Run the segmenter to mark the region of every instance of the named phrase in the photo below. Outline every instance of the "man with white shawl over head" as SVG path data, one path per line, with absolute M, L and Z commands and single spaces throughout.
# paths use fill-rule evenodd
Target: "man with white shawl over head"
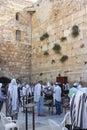
M 85 88 L 81 88 L 81 89 L 76 92 L 78 93 L 73 94 L 73 96 L 71 98 L 70 102 L 70 106 L 71 120 L 72 125 L 73 129 L 74 130 L 87 130 L 87 87 L 83 87 Z
M 10 85 L 9 83 L 8 92 L 8 111 L 9 115 L 13 118 L 11 119 L 17 119 L 18 117 L 19 106 L 18 93 L 18 87 L 16 81 L 16 79 L 12 79 Z
M 0 112 L 3 106 L 3 103 L 6 98 L 3 93 L 2 90 L 2 86 L 3 86 L 1 82 L 0 85 Z

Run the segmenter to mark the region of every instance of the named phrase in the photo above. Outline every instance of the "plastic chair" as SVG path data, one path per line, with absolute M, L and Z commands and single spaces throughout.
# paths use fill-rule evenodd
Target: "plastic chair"
M 48 119 L 48 123 L 51 129 L 52 130 L 61 130 L 61 129 L 60 125 L 55 122 L 54 120 L 50 119 Z
M 71 121 L 70 112 L 67 112 L 65 115 L 63 120 L 60 125 L 62 126 L 60 127 L 66 127 L 66 125 L 71 125 Z
M 19 128 L 18 121 L 16 120 L 12 120 L 12 118 L 10 117 L 6 117 L 4 113 L 1 113 L 1 118 L 2 124 L 5 130 L 10 130 L 12 127 L 12 130 L 15 128 L 17 128 L 17 130 L 19 130 Z
M 69 130 L 65 127 L 62 127 L 62 130 Z
M 52 119 L 48 119 L 48 123 L 51 129 L 52 130 L 69 130 L 65 127 L 61 127 L 61 125 L 60 125 L 53 120 Z

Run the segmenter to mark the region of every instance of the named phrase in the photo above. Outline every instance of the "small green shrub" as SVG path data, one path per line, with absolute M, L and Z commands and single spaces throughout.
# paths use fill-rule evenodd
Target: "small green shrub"
M 84 47 L 84 44 L 83 44 L 79 47 L 82 48 Z
M 60 60 L 62 62 L 66 62 L 64 61 L 68 60 L 68 56 L 67 55 L 63 55 Z
M 44 75 L 42 74 L 44 73 L 40 73 L 40 76 Z
M 45 33 L 43 34 L 44 38 L 48 38 L 49 36 L 49 34 L 47 33 Z
M 55 61 L 53 58 L 51 62 L 52 64 L 56 62 Z
M 43 34 L 40 38 L 41 41 L 45 40 L 44 39 L 49 37 L 49 34 L 47 32 Z
M 42 37 L 41 35 L 40 40 L 43 41 L 44 39 L 43 35 Z
M 49 54 L 48 51 L 45 51 L 44 54 L 46 56 L 50 55 Z
M 72 28 L 72 33 L 71 33 L 73 37 L 77 37 L 79 34 L 79 29 L 77 25 L 74 25 Z
M 53 51 L 54 49 L 55 53 L 60 53 L 61 47 L 59 44 L 54 44 Z
M 65 37 L 63 37 L 60 39 L 62 43 L 64 41 L 68 39 Z

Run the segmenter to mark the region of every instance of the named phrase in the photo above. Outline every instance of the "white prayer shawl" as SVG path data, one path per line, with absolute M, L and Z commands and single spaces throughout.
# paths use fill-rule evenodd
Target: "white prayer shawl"
M 71 118 L 73 127 L 78 127 L 82 129 L 87 129 L 87 88 L 85 89 L 81 90 L 83 89 L 79 90 L 78 91 L 74 96 L 73 94 L 73 97 L 71 99 L 70 103 L 71 109 Z M 75 105 L 75 109 L 74 107 Z
M 25 86 L 23 86 L 22 90 L 22 94 L 23 96 L 26 95 L 26 90 L 27 90 Z
M 18 105 L 17 101 L 18 103 L 18 87 L 15 79 L 12 79 L 10 84 L 9 85 L 8 91 L 12 100 L 11 104 L 12 106 L 12 111 L 17 110 Z
M 35 85 L 34 94 L 34 100 L 35 102 L 39 102 L 41 91 L 41 85 L 42 84 L 38 83 Z
M 78 118 L 76 117 L 80 116 L 81 111 L 82 107 L 82 101 L 80 101 L 80 99 L 81 93 L 78 92 L 75 97 L 74 103 L 76 106 L 76 110 L 75 108 L 76 113 L 75 118 L 76 122 L 75 120 L 76 124 L 78 124 L 78 127 L 80 127 L 80 122 Z M 78 112 L 79 110 L 79 114 L 78 116 Z M 80 107 L 79 105 L 80 102 Z
M 17 104 L 18 100 L 18 89 L 17 85 L 13 85 L 13 89 L 12 100 L 12 110 L 17 110 L 18 104 L 17 106 L 18 102 Z
M 84 117 L 83 120 L 83 124 L 84 128 L 83 126 L 84 130 L 86 128 L 87 130 L 87 99 L 84 107 L 84 115 L 83 113 Z
M 1 91 L 2 83 L 0 83 L 0 93 Z
M 11 83 L 9 83 L 8 92 L 9 93 L 11 98 L 12 98 L 13 90 L 13 85 L 12 87 Z
M 77 88 L 79 91 L 82 87 L 82 85 L 80 84 L 79 85 L 78 83 Z
M 87 130 L 87 88 L 83 87 L 85 88 L 80 89 L 81 92 L 85 93 L 85 99 L 84 104 L 83 117 L 82 122 L 83 120 L 83 129 L 85 129 L 86 128 Z
M 26 94 L 29 95 L 29 94 L 32 95 L 32 93 L 30 85 L 27 84 L 26 87 Z

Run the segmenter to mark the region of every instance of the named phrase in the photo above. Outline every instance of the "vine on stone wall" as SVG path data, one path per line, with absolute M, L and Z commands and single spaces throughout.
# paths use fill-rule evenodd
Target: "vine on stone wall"
M 84 47 L 84 44 L 83 44 L 79 47 L 82 48 Z
M 63 55 L 60 60 L 62 63 L 66 61 L 67 59 L 68 61 L 68 56 L 67 55 Z
M 41 42 L 42 41 L 50 36 L 49 35 L 47 32 L 43 34 L 40 38 Z
M 44 55 L 47 56 L 49 55 L 49 52 L 48 51 L 44 51 Z
M 41 76 L 44 74 L 41 72 L 40 75 Z
M 53 58 L 51 62 L 52 64 L 56 62 L 55 61 Z
M 75 24 L 72 28 L 72 33 L 71 33 L 73 37 L 77 37 L 79 34 L 79 27 L 76 25 Z
M 55 53 L 60 53 L 61 49 L 61 46 L 58 44 L 54 44 L 53 51 L 54 49 Z
M 60 41 L 62 42 L 68 39 L 65 37 L 61 37 Z

